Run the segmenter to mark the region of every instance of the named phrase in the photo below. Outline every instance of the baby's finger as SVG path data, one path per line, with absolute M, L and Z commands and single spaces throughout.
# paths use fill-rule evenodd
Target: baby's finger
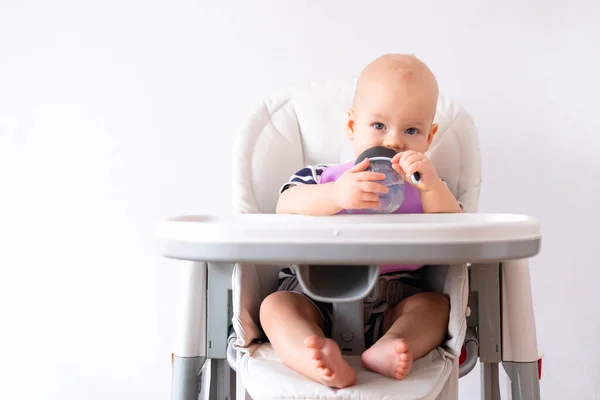
M 400 165 L 396 163 L 393 163 L 392 166 L 392 168 L 404 178 L 404 171 Z
M 372 193 L 364 192 L 361 195 L 360 200 L 364 202 L 379 202 L 379 197 L 376 193 Z
M 352 167 L 349 171 L 352 172 L 359 172 L 363 171 L 369 166 L 370 162 L 368 158 L 365 158 L 364 160 L 357 164 Z
M 410 164 L 406 169 L 406 175 L 409 176 L 410 176 L 416 172 L 420 171 L 421 170 L 423 166 L 423 162 L 421 161 L 417 161 L 417 162 Z
M 380 173 L 368 171 L 362 171 L 364 172 L 359 172 L 355 174 L 357 180 L 360 181 L 374 181 L 381 180 L 385 179 L 386 175 L 384 173 Z
M 362 209 L 373 209 L 379 207 L 380 203 L 378 198 L 377 201 L 368 201 L 362 202 L 359 208 Z
M 416 154 L 416 152 L 409 150 L 398 154 L 400 154 L 400 157 L 398 161 L 398 162 L 400 165 L 404 165 L 406 161 L 406 159 L 412 155 Z
M 360 186 L 359 184 L 360 189 L 364 192 L 376 193 L 380 193 L 384 194 L 388 192 L 389 190 L 387 187 L 381 184 L 374 182 L 360 182 Z
M 407 168 L 408 170 L 408 166 L 417 162 L 421 161 L 424 157 L 422 154 L 418 153 L 415 153 L 408 155 L 400 165 L 402 165 L 406 172 L 408 173 Z

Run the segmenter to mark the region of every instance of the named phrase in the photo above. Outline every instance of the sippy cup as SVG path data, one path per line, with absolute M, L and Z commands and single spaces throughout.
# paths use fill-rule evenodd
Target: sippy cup
M 368 149 L 358 156 L 355 162 L 355 165 L 361 162 L 367 157 L 369 160 L 369 167 L 365 170 L 385 174 L 386 178 L 379 182 L 388 188 L 388 192 L 384 194 L 378 194 L 380 200 L 380 204 L 376 209 L 360 210 L 366 213 L 374 213 L 379 214 L 392 213 L 400 207 L 404 199 L 404 181 L 401 175 L 392 168 L 391 160 L 397 153 L 393 150 L 382 146 L 379 146 Z M 412 181 L 417 184 L 420 178 L 419 172 L 415 172 L 411 177 Z M 350 213 L 355 213 L 356 211 Z

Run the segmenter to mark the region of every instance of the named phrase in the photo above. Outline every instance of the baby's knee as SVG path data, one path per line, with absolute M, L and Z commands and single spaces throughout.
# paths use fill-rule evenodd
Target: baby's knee
M 284 313 L 288 312 L 294 308 L 295 298 L 297 295 L 296 293 L 285 291 L 278 291 L 268 295 L 262 302 L 260 308 L 260 316 L 261 320 L 272 315 L 276 315 L 280 316 Z
M 443 311 L 447 311 L 448 313 L 450 307 L 450 303 L 448 297 L 442 294 L 434 292 L 425 292 L 418 294 L 421 296 L 419 301 L 426 306 L 436 310 Z
M 276 311 L 278 307 L 285 303 L 286 297 L 289 296 L 289 292 L 278 292 L 280 291 L 269 294 L 265 299 L 264 298 L 261 304 L 260 309 L 261 314 L 264 312 L 269 312 L 274 310 Z
M 299 318 L 308 320 L 316 323 L 322 326 L 322 317 L 315 305 L 309 301 L 307 297 L 300 293 L 288 291 L 278 291 L 269 295 L 261 302 L 260 313 L 261 325 L 265 319 L 276 319 L 279 323 L 283 319 L 291 318 L 295 319 Z
M 406 299 L 397 310 L 396 314 L 401 314 L 417 309 L 429 314 L 445 315 L 449 315 L 450 307 L 450 303 L 448 298 L 440 293 L 432 292 L 423 292 L 414 295 Z

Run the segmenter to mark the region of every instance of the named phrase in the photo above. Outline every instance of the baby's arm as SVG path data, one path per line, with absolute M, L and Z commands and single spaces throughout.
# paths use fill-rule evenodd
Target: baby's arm
M 413 185 L 418 188 L 424 213 L 461 213 L 462 209 L 459 203 L 454 196 L 445 183 L 438 175 L 432 163 L 424 154 L 412 150 L 397 154 L 392 160 L 393 168 L 405 177 L 410 176 L 418 171 L 420 175 L 420 182 Z
M 436 182 L 432 184 L 431 189 L 425 191 L 425 190 L 420 191 L 420 197 L 424 213 L 461 213 L 462 209 L 459 203 L 449 189 L 444 181 L 443 181 L 438 177 Z
M 280 194 L 276 210 L 276 214 L 295 214 L 319 216 L 334 215 L 342 209 L 336 205 L 335 199 L 333 183 L 327 183 L 325 184 L 303 184 L 289 188 Z

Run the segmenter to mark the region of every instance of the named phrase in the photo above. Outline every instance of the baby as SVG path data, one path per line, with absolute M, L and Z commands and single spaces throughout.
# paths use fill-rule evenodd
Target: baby
M 438 127 L 433 123 L 438 97 L 438 87 L 435 77 L 426 65 L 413 56 L 390 54 L 375 59 L 363 70 L 358 79 L 352 107 L 348 112 L 346 130 L 348 138 L 352 141 L 355 157 L 373 146 L 385 146 L 399 153 L 392 160 L 393 168 L 411 184 L 405 188 L 415 191 L 414 203 L 408 212 L 443 213 L 462 213 L 460 205 L 424 154 L 430 146 Z M 313 380 L 335 388 L 344 388 L 355 384 L 356 373 L 342 357 L 339 346 L 329 338 L 331 327 L 331 305 L 314 301 L 303 293 L 292 270 L 286 268 L 282 275 L 283 281 L 278 291 L 268 296 L 261 305 L 260 314 L 261 324 L 274 350 L 286 365 Z M 409 295 L 395 304 L 384 304 L 381 312 L 368 316 L 366 334 L 373 340 L 361 357 L 364 368 L 397 380 L 405 378 L 412 368 L 413 361 L 423 356 L 441 344 L 445 338 L 449 315 L 449 301 L 442 294 L 426 292 L 419 287 L 419 267 L 411 266 L 382 269 L 381 278 L 398 281 L 405 285 L 404 293 Z M 367 209 L 377 207 L 379 200 L 377 193 L 386 193 L 388 189 L 377 181 L 384 179 L 384 174 L 365 171 L 369 164 L 368 158 L 355 166 L 350 162 L 345 164 L 308 166 L 295 174 L 281 189 L 276 212 L 282 214 L 333 215 L 346 210 Z M 334 179 L 324 178 L 332 167 L 346 169 Z M 419 171 L 421 180 L 416 184 L 406 178 Z

